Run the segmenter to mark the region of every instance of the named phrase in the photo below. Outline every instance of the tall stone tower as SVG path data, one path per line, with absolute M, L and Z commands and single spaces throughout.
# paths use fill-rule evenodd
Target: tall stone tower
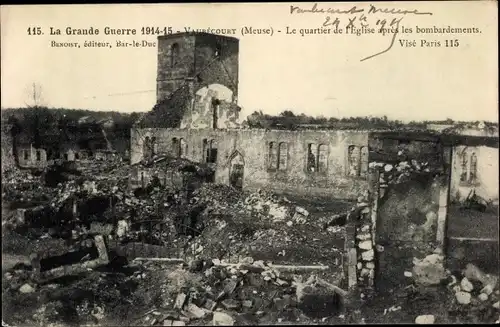
M 152 111 L 140 119 L 135 125 L 140 128 L 189 128 L 193 129 L 210 128 L 233 128 L 239 126 L 239 113 L 242 109 L 237 105 L 238 85 L 238 70 L 239 40 L 235 38 L 205 33 L 179 33 L 158 37 L 158 58 L 156 88 L 157 102 Z
M 238 68 L 239 40 L 236 38 L 205 33 L 180 33 L 158 37 L 157 92 L 157 104 L 168 98 L 184 86 L 190 83 L 191 92 L 196 93 L 199 88 L 213 84 L 223 85 L 232 91 L 234 98 L 238 92 Z

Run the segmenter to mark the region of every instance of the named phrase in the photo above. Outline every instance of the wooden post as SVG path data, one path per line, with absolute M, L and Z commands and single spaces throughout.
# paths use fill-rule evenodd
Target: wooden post
M 439 180 L 439 205 L 437 221 L 437 225 L 436 240 L 444 252 L 445 248 L 446 228 L 448 211 L 448 207 L 450 196 L 450 191 L 451 173 L 452 169 L 451 165 L 452 161 L 453 150 L 451 146 L 448 146 L 443 148 L 443 157 L 445 169 L 443 174 Z

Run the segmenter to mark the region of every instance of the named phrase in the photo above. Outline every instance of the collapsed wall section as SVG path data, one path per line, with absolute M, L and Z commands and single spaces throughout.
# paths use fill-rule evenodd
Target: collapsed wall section
M 404 147 L 411 150 L 405 153 L 391 140 L 389 150 L 387 146 L 371 147 L 371 151 L 378 151 L 375 155 L 370 157 L 367 189 L 359 196 L 357 205 L 351 212 L 347 223 L 345 257 L 347 275 L 350 289 L 364 290 L 377 288 L 379 290 L 395 288 L 402 285 L 406 285 L 408 276 L 427 279 L 420 273 L 424 273 L 418 266 L 421 259 L 434 251 L 440 260 L 444 259 L 447 209 L 449 196 L 450 148 L 441 146 L 436 142 L 404 142 Z M 441 260 L 441 274 L 445 273 Z M 436 274 L 435 279 L 439 280 L 440 274 Z M 390 147 L 396 154 L 391 155 Z

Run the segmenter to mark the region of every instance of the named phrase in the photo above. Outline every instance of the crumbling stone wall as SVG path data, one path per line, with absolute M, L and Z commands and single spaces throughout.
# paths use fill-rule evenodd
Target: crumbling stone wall
M 175 34 L 158 37 L 157 94 L 157 103 L 168 98 L 170 94 L 184 85 L 187 78 L 198 76 L 196 90 L 204 86 L 216 83 L 225 85 L 231 89 L 236 97 L 238 82 L 238 66 L 239 40 L 231 37 L 202 33 L 179 33 Z
M 348 283 L 348 288 L 352 291 L 359 289 L 366 289 L 373 288 L 375 277 L 376 261 L 373 238 L 374 226 L 372 222 L 373 203 L 372 199 L 374 193 L 370 192 L 371 186 L 357 198 L 357 203 L 351 210 L 348 216 L 346 227 L 345 244 L 345 263 L 344 271 L 346 275 Z
M 238 120 L 240 109 L 236 104 L 232 89 L 220 84 L 210 84 L 210 85 L 202 87 L 195 93 L 195 96 L 191 103 L 190 107 L 183 116 L 180 127 L 185 128 L 197 129 L 204 128 L 234 128 L 239 126 Z
M 139 123 L 140 127 L 149 128 L 159 127 L 190 128 L 230 128 L 238 126 L 239 113 L 241 109 L 237 106 L 238 84 L 238 67 L 239 39 L 203 33 L 179 33 L 172 35 L 158 37 L 157 103 L 151 112 L 142 117 Z
M 42 169 L 46 167 L 48 163 L 47 162 L 47 154 L 45 149 L 37 149 L 31 146 L 26 146 L 24 147 L 19 147 L 17 155 L 18 157 L 20 167 L 25 168 L 37 168 Z
M 377 146 L 369 149 L 378 153 L 370 158 L 367 189 L 359 195 L 357 205 L 351 210 L 346 229 L 345 269 L 351 289 L 369 290 L 374 288 L 389 289 L 404 284 L 404 280 L 414 267 L 415 260 L 435 251 L 443 251 L 448 199 L 450 148 L 424 143 L 425 149 L 413 145 L 416 151 L 408 151 L 405 156 L 398 155 L 404 160 L 397 162 L 391 154 L 391 148 L 381 151 Z M 384 158 L 380 155 L 386 153 L 387 162 L 372 160 Z M 397 143 L 392 152 L 399 152 Z M 435 153 L 429 156 L 430 149 L 434 149 Z M 440 158 L 442 159 L 433 161 L 427 158 Z M 410 139 L 405 145 L 412 144 Z
M 177 190 L 181 190 L 184 185 L 183 179 L 183 175 L 180 171 L 175 171 L 172 169 L 162 169 L 159 167 L 150 168 L 146 167 L 137 166 L 133 168 L 131 173 L 129 177 L 129 187 L 133 189 L 141 187 L 146 187 L 152 183 L 154 178 L 157 178 L 161 186 L 166 187 L 170 189 Z
M 368 133 L 364 131 L 297 131 L 275 130 L 225 130 L 203 129 L 196 130 L 180 129 L 151 129 L 131 130 L 131 156 L 132 164 L 139 162 L 142 158 L 142 145 L 146 136 L 155 137 L 158 143 L 158 153 L 176 155 L 175 143 L 182 139 L 188 145 L 185 158 L 197 162 L 204 162 L 206 158 L 204 151 L 204 143 L 214 140 L 217 145 L 217 153 L 215 181 L 224 184 L 230 184 L 231 158 L 236 153 L 241 154 L 244 164 L 243 188 L 250 190 L 265 188 L 281 193 L 295 193 L 301 195 L 313 196 L 318 195 L 332 197 L 339 199 L 355 199 L 361 191 L 365 190 L 367 186 L 367 176 L 350 176 L 347 169 L 348 161 L 348 148 L 353 145 L 360 147 L 367 146 L 368 142 Z M 321 171 L 308 171 L 308 153 L 310 144 L 323 145 L 325 169 Z M 269 161 L 271 157 L 269 147 L 271 142 L 287 144 L 286 151 L 282 157 L 282 162 L 286 161 L 286 167 L 282 169 L 273 169 Z

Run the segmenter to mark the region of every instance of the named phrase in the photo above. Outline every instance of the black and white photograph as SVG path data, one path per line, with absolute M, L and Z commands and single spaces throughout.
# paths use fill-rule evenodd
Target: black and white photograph
M 106 4 L 68 5 L 1 5 L 2 326 L 192 326 L 415 324 L 500 324 L 498 60 L 498 2 L 492 1 L 359 2 Z

